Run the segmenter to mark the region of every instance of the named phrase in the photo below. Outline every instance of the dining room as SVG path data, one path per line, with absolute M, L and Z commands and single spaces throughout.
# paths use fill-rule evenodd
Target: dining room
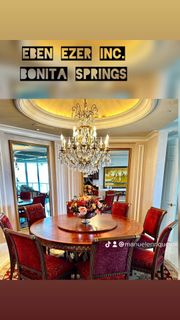
M 178 125 L 178 101 L 173 99 L 25 99 L 15 100 L 0 100 L 0 263 L 0 279 L 5 280 L 173 280 L 178 279 Z

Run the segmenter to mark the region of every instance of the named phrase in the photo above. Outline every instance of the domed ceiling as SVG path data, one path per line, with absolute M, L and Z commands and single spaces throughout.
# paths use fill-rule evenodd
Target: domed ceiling
M 145 99 L 87 99 L 87 104 L 90 108 L 94 103 L 98 109 L 98 116 L 95 120 L 95 124 L 98 129 L 110 128 L 123 126 L 128 124 L 133 123 L 145 117 L 154 110 L 157 104 L 157 100 Z M 33 100 L 21 99 L 16 101 L 16 106 L 19 110 L 21 112 L 28 117 L 40 123 L 54 127 L 71 129 L 76 123 L 78 121 L 72 118 L 72 107 L 78 103 L 83 107 L 84 103 L 84 99 L 35 99 Z
M 108 100 L 96 99 L 95 102 L 92 98 L 87 100 L 89 106 L 93 105 L 95 103 L 98 108 L 98 117 L 99 119 L 113 116 L 116 116 L 123 113 L 123 112 L 127 112 L 133 108 L 138 104 L 139 100 L 139 99 L 120 100 L 114 99 L 110 101 Z M 33 104 L 39 107 L 41 110 L 51 114 L 54 115 L 62 117 L 71 118 L 72 116 L 72 107 L 79 103 L 83 106 L 83 101 L 78 99 L 72 100 L 63 100 L 49 99 L 42 99 L 38 100 L 33 100 Z

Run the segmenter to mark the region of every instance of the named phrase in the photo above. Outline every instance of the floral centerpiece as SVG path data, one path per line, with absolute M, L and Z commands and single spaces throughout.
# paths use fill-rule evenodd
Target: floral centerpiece
M 80 218 L 82 219 L 82 223 L 86 224 L 89 223 L 89 219 L 90 219 L 96 215 L 96 214 L 100 214 L 103 206 L 104 205 L 100 202 L 99 201 L 97 197 L 89 196 L 84 196 L 80 197 L 73 199 L 70 206 L 70 210 L 76 215 Z

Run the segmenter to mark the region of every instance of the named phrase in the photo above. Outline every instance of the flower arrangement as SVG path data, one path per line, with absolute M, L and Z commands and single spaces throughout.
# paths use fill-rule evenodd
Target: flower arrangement
M 84 194 L 89 195 L 94 195 L 98 196 L 98 194 L 99 192 L 97 187 L 90 185 L 84 185 Z
M 97 198 L 98 197 L 88 196 L 83 196 L 81 197 L 76 198 L 73 200 L 72 201 L 70 206 L 70 210 L 79 217 L 83 219 L 89 219 L 96 215 L 96 214 L 100 214 L 102 209 L 103 205 Z

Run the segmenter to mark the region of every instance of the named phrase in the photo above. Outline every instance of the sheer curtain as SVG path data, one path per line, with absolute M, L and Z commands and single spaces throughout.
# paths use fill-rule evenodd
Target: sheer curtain
M 57 192 L 58 212 L 62 214 L 66 214 L 66 202 L 72 199 L 75 195 L 78 196 L 82 194 L 83 186 L 83 180 L 82 175 L 80 172 L 73 170 L 66 166 L 61 164 L 58 158 L 59 143 L 57 142 L 55 143 L 55 147 L 56 153 L 55 151 L 56 157 L 56 172 Z

